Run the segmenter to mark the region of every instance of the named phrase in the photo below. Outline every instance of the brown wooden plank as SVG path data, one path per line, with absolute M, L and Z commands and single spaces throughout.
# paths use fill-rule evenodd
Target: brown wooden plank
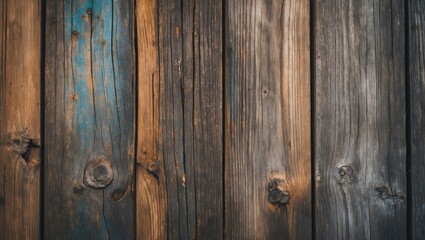
M 2 0 L 0 4 L 0 239 L 39 239 L 40 235 L 40 121 L 40 81 L 41 67 L 40 63 L 41 57 L 41 1 L 35 0 Z
M 135 90 L 133 39 L 133 12 L 134 2 L 130 0 L 117 1 L 109 0 L 82 0 L 64 1 L 48 0 L 46 16 L 46 61 L 45 152 L 45 215 L 44 231 L 46 239 L 134 239 L 134 203 L 133 184 L 135 120 Z
M 413 239 L 425 239 L 425 179 L 423 175 L 425 171 L 425 164 L 424 160 L 425 152 L 425 115 L 424 111 L 425 103 L 425 1 L 417 0 L 408 0 L 408 18 L 409 60 L 410 102 L 410 114 L 411 166 L 411 179 L 412 219 L 411 226 Z
M 159 96 L 160 92 L 159 85 L 158 35 L 157 26 L 158 15 L 157 0 L 136 0 L 136 6 L 135 10 L 136 18 L 138 70 L 137 76 L 138 80 L 138 95 L 137 146 L 136 188 L 136 235 L 138 239 L 166 239 L 167 233 L 167 209 L 165 177 L 163 166 L 164 162 L 162 155 L 159 149 L 162 143 L 161 133 L 159 128 L 160 122 L 159 105 L 160 107 Z
M 227 239 L 312 239 L 311 201 L 310 96 L 310 71 L 309 26 L 310 0 L 279 0 L 275 1 L 257 0 L 240 1 L 236 0 L 228 0 L 226 7 L 226 19 L 225 98 L 226 102 L 225 117 L 226 126 L 225 137 L 225 205 L 226 211 L 225 230 Z
M 137 224 L 137 239 L 190 239 L 223 238 L 223 176 L 222 169 L 223 165 L 222 84 L 222 9 L 221 2 L 196 0 L 188 1 L 166 0 L 137 0 L 136 5 L 138 60 L 138 117 L 137 178 L 136 184 L 137 192 L 136 208 Z
M 406 175 L 405 64 L 404 4 L 402 0 L 372 0 L 346 1 L 324 0 L 315 2 L 315 53 L 315 115 L 315 177 L 316 239 L 406 239 Z

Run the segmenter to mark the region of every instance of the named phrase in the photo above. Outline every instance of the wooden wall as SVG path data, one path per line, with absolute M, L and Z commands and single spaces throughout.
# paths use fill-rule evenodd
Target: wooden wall
M 425 239 L 425 184 L 423 179 L 425 142 L 425 1 L 419 0 L 177 0 L 2 0 L 0 7 L 0 239 Z

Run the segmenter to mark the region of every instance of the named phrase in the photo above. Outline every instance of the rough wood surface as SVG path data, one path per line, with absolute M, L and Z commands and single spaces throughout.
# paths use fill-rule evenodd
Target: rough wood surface
M 137 32 L 138 40 L 138 81 L 139 87 L 137 164 L 137 238 L 142 239 L 220 239 L 223 235 L 223 179 L 222 166 L 223 162 L 222 89 L 222 9 L 221 2 L 209 1 L 137 0 L 136 5 Z
M 412 220 L 412 235 L 413 239 L 425 239 L 425 180 L 424 176 L 425 168 L 425 163 L 424 159 L 425 153 L 425 114 L 424 110 L 425 106 L 425 1 L 419 0 L 408 0 L 409 29 L 409 65 L 410 95 L 410 121 L 411 131 L 410 135 L 411 139 L 411 178 Z
M 39 239 L 40 235 L 40 127 L 40 113 L 41 41 L 41 1 L 35 0 L 2 0 L 0 4 L 0 239 Z
M 226 130 L 225 135 L 225 230 L 227 239 L 312 239 L 311 205 L 310 90 L 310 56 L 309 19 L 310 9 L 308 0 L 279 0 L 275 1 L 261 0 L 240 1 L 236 0 L 226 0 L 226 15 L 225 100 L 226 104 L 225 113 Z
M 162 138 L 160 126 L 160 115 L 159 111 L 160 103 L 158 45 L 158 11 L 157 0 L 136 0 L 136 6 L 135 11 L 136 17 L 136 21 L 138 69 L 137 77 L 138 81 L 138 101 L 137 140 L 136 194 L 136 237 L 139 239 L 167 239 L 167 199 L 164 168 L 164 162 L 160 148 L 162 145 Z
M 135 76 L 133 44 L 133 12 L 134 2 L 130 0 L 115 1 L 111 0 L 82 0 L 64 1 L 48 0 L 46 16 L 46 57 L 45 156 L 45 216 L 44 230 L 46 239 L 134 239 L 134 228 L 133 217 L 134 213 L 133 186 L 135 115 Z
M 315 111 L 314 115 L 315 127 L 315 179 L 316 239 L 407 239 L 406 212 L 406 156 L 405 61 L 404 2 L 400 0 L 374 0 L 346 1 L 324 0 L 316 2 L 314 11 L 315 17 L 315 75 Z

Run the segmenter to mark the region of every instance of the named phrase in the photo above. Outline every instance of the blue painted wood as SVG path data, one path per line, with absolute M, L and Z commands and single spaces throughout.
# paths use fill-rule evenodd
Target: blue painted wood
M 129 0 L 83 0 L 63 1 L 47 0 L 46 71 L 46 116 L 45 209 L 45 222 L 44 229 L 46 239 L 133 239 L 134 225 L 133 215 L 134 208 L 132 187 L 134 159 L 134 119 L 135 111 L 133 35 L 133 1 Z

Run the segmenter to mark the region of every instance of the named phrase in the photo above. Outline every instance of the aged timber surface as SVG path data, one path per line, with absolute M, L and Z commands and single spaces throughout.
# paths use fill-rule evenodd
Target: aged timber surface
M 35 0 L 23 0 L 19 1 L 9 0 L 2 0 L 0 4 L 0 239 L 39 239 L 40 233 L 40 119 L 40 79 L 41 35 L 41 1 Z
M 45 195 L 44 230 L 46 239 L 134 239 L 134 198 L 133 183 L 135 115 L 135 76 L 133 44 L 133 10 L 134 2 L 130 0 L 115 1 L 109 0 L 82 0 L 64 1 L 48 0 L 46 14 L 46 56 L 45 155 Z
M 425 106 L 425 1 L 419 0 L 408 0 L 409 17 L 408 21 L 409 23 L 407 31 L 409 31 L 409 61 L 410 101 L 411 147 L 411 171 L 412 215 L 412 236 L 414 240 L 425 239 L 425 180 L 424 176 L 425 168 L 425 163 L 424 159 L 425 153 L 425 114 L 424 110 Z
M 311 239 L 311 207 L 310 104 L 310 57 L 309 19 L 310 9 L 308 0 L 280 0 L 274 1 L 258 0 L 241 1 L 235 0 L 226 0 L 225 59 L 225 186 L 225 233 L 227 239 Z
M 136 0 L 136 7 L 135 9 L 136 21 L 138 69 L 137 77 L 138 81 L 138 88 L 137 145 L 136 186 L 136 237 L 139 239 L 167 239 L 167 199 L 165 179 L 164 162 L 160 148 L 162 144 L 162 138 L 160 130 L 160 119 L 159 110 L 160 104 L 158 45 L 158 11 L 157 0 Z
M 220 239 L 223 235 L 223 173 L 222 78 L 222 2 L 193 0 L 187 1 L 159 0 L 137 0 L 136 5 L 138 60 L 138 128 L 136 200 L 137 237 L 141 239 Z
M 405 61 L 404 2 L 400 0 L 385 1 L 380 0 L 341 1 L 324 0 L 317 1 L 314 9 L 315 19 L 315 36 L 314 69 L 316 110 L 314 114 L 315 128 L 315 177 L 316 239 L 406 239 L 406 156 Z

